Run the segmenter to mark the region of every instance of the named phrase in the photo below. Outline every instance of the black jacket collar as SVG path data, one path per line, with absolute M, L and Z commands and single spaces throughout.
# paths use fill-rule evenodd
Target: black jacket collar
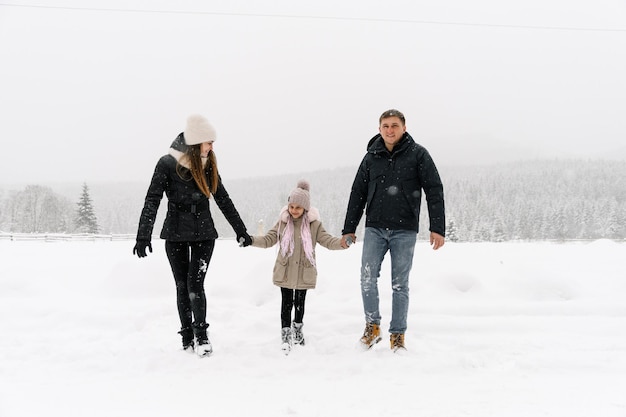
M 389 156 L 400 153 L 407 149 L 410 145 L 411 142 L 414 142 L 411 136 L 406 132 L 405 132 L 400 140 L 394 147 L 393 151 L 391 152 L 387 149 L 380 133 L 375 136 L 368 142 L 367 151 L 375 155 L 385 154 Z

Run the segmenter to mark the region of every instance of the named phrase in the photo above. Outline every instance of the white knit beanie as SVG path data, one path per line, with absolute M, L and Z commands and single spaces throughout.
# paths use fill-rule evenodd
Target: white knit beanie
M 307 211 L 311 210 L 310 209 L 310 202 L 309 183 L 305 180 L 301 180 L 297 182 L 297 187 L 290 193 L 288 201 L 290 203 L 302 207 Z
M 214 128 L 204 116 L 195 114 L 188 117 L 186 127 L 183 134 L 186 145 L 195 145 L 207 142 L 211 142 L 216 140 L 216 132 Z

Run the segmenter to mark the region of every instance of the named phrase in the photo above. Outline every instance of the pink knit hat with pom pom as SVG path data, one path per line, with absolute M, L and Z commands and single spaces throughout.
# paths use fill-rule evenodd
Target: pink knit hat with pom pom
M 309 212 L 310 208 L 310 202 L 309 183 L 305 180 L 301 180 L 297 182 L 297 186 L 290 194 L 288 200 L 289 203 L 302 207 Z

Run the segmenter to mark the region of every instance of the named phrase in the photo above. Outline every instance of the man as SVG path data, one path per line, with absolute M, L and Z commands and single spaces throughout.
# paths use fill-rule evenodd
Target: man
M 392 316 L 389 330 L 391 349 L 395 352 L 400 349 L 405 350 L 404 335 L 406 330 L 409 299 L 409 288 L 408 284 L 418 229 L 422 189 L 426 195 L 430 224 L 430 243 L 435 251 L 443 246 L 445 241 L 445 217 L 443 187 L 436 166 L 427 150 L 415 142 L 406 131 L 404 115 L 396 109 L 384 111 L 379 120 L 379 133 L 369 141 L 366 154 L 359 167 L 352 187 L 341 239 L 356 241 L 355 232 L 365 209 L 366 218 L 361 267 L 361 288 L 366 324 L 364 333 L 360 341 L 367 350 L 381 340 L 378 283 L 382 261 L 386 253 L 391 253 Z

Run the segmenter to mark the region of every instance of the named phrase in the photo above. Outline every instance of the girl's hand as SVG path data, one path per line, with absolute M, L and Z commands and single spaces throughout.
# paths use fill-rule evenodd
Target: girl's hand
M 347 234 L 342 236 L 341 242 L 341 246 L 345 249 L 349 248 L 352 244 L 356 242 L 356 235 L 354 234 Z

